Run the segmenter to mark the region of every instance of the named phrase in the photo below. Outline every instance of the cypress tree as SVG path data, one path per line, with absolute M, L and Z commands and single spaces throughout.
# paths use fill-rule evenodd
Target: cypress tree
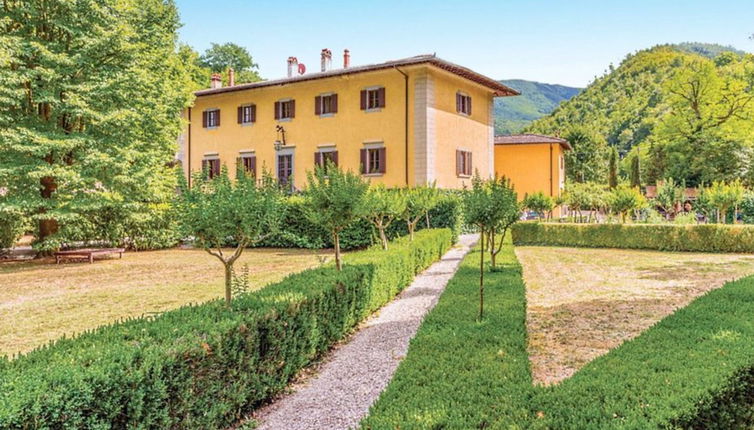
M 636 153 L 631 160 L 630 179 L 631 187 L 641 187 L 642 180 L 641 179 L 640 156 Z
M 618 183 L 618 172 L 617 174 L 618 166 L 618 160 L 619 156 L 616 147 L 611 147 L 609 158 L 608 175 L 608 182 L 609 188 L 613 189 L 617 187 Z

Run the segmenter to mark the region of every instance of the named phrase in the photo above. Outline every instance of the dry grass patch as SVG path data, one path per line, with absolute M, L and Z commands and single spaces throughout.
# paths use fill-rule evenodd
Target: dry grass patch
M 159 313 L 190 303 L 202 302 L 223 296 L 224 275 L 221 263 L 202 250 L 174 250 L 125 253 L 122 259 L 97 260 L 94 264 L 83 263 L 51 264 L 50 260 L 0 264 L 0 355 L 27 351 L 64 335 L 70 335 L 124 318 Z M 252 288 L 260 288 L 289 274 L 319 265 L 319 257 L 328 251 L 277 249 L 247 249 L 236 265 L 239 270 L 244 263 L 249 265 L 249 277 Z
M 555 383 L 568 377 L 591 360 L 639 334 L 653 324 L 707 291 L 720 287 L 724 282 L 754 273 L 754 256 L 737 254 L 679 253 L 633 250 L 521 246 L 514 249 L 522 267 L 527 287 L 527 320 L 529 352 L 534 380 L 542 384 Z

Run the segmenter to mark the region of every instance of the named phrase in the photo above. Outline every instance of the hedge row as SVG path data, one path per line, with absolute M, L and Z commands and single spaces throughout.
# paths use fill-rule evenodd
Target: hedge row
M 517 245 L 534 245 L 649 249 L 667 251 L 717 252 L 754 253 L 754 225 L 728 225 L 712 224 L 690 225 L 615 224 L 581 224 L 524 222 L 513 225 L 512 232 L 513 241 Z
M 345 335 L 360 321 L 387 301 L 408 284 L 416 273 L 438 259 L 452 243 L 452 231 L 443 229 L 419 232 L 413 244 L 402 238 L 394 242 L 389 251 L 374 248 L 347 256 L 345 269 L 339 273 L 329 266 L 308 270 L 288 277 L 282 281 L 234 300 L 232 310 L 226 310 L 220 300 L 167 312 L 156 318 L 138 318 L 99 328 L 72 339 L 63 339 L 12 361 L 0 360 L 0 429 L 49 428 L 71 429 L 92 428 L 217 428 L 229 425 L 284 388 L 294 375 Z
M 365 429 L 417 429 L 432 428 L 455 429 L 481 428 L 492 429 L 653 429 L 659 428 L 714 429 L 752 428 L 754 424 L 754 336 L 754 276 L 733 282 L 702 297 L 663 320 L 639 336 L 586 365 L 571 378 L 551 387 L 532 386 L 526 346 L 524 285 L 511 248 L 505 248 L 506 268 L 501 272 L 485 273 L 487 318 L 481 323 L 474 322 L 478 298 L 478 253 L 470 253 L 419 331 L 392 381 L 361 425 Z
M 312 249 L 333 247 L 331 233 L 312 223 L 308 220 L 304 212 L 306 203 L 302 196 L 292 196 L 287 199 L 285 218 L 282 223 L 281 231 L 271 236 L 258 246 L 265 247 L 304 248 Z M 430 228 L 450 228 L 456 237 L 461 233 L 463 222 L 463 210 L 461 200 L 453 191 L 444 191 L 437 206 L 429 212 Z M 341 248 L 345 250 L 364 248 L 378 243 L 378 235 L 376 230 L 368 220 L 359 220 L 341 233 Z M 392 239 L 403 236 L 408 233 L 406 222 L 395 219 L 387 230 L 388 237 Z M 421 222 L 417 225 L 418 229 L 426 228 L 426 222 Z

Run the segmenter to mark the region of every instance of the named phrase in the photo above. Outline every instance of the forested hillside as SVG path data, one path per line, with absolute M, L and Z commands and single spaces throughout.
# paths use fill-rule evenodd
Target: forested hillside
M 561 85 L 549 84 L 517 79 L 499 81 L 520 92 L 521 96 L 497 98 L 494 106 L 495 134 L 511 134 L 521 131 L 533 121 L 552 112 L 561 102 L 570 99 L 582 90 L 579 88 L 569 87 Z
M 642 171 L 648 183 L 668 176 L 692 185 L 718 180 L 754 179 L 751 153 L 754 146 L 754 93 L 751 86 L 754 81 L 754 63 L 752 55 L 717 45 L 688 43 L 676 45 L 663 45 L 628 55 L 617 68 L 612 66 L 604 76 L 598 78 L 579 94 L 529 126 L 526 131 L 570 137 L 576 149 L 568 155 L 569 175 L 574 180 L 604 180 L 609 145 L 615 147 L 624 157 L 624 168 L 628 165 L 628 158 L 640 154 Z

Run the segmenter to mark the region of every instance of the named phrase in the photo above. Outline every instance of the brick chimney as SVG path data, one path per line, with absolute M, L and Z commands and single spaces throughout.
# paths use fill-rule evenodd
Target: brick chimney
M 350 51 L 347 49 L 344 50 L 343 61 L 343 68 L 347 68 L 350 67 Z
M 217 73 L 213 73 L 211 77 L 211 84 L 210 88 L 214 89 L 221 88 L 222 86 L 222 80 L 221 75 Z
M 288 57 L 287 64 L 287 75 L 289 78 L 293 77 L 296 72 L 297 74 L 298 68 L 298 61 L 296 57 Z
M 328 49 L 326 48 L 321 50 L 321 72 L 325 72 L 331 69 L 332 61 L 332 52 Z
M 228 78 L 229 86 L 231 86 L 231 87 L 235 85 L 235 72 L 233 68 L 229 68 L 228 73 Z

